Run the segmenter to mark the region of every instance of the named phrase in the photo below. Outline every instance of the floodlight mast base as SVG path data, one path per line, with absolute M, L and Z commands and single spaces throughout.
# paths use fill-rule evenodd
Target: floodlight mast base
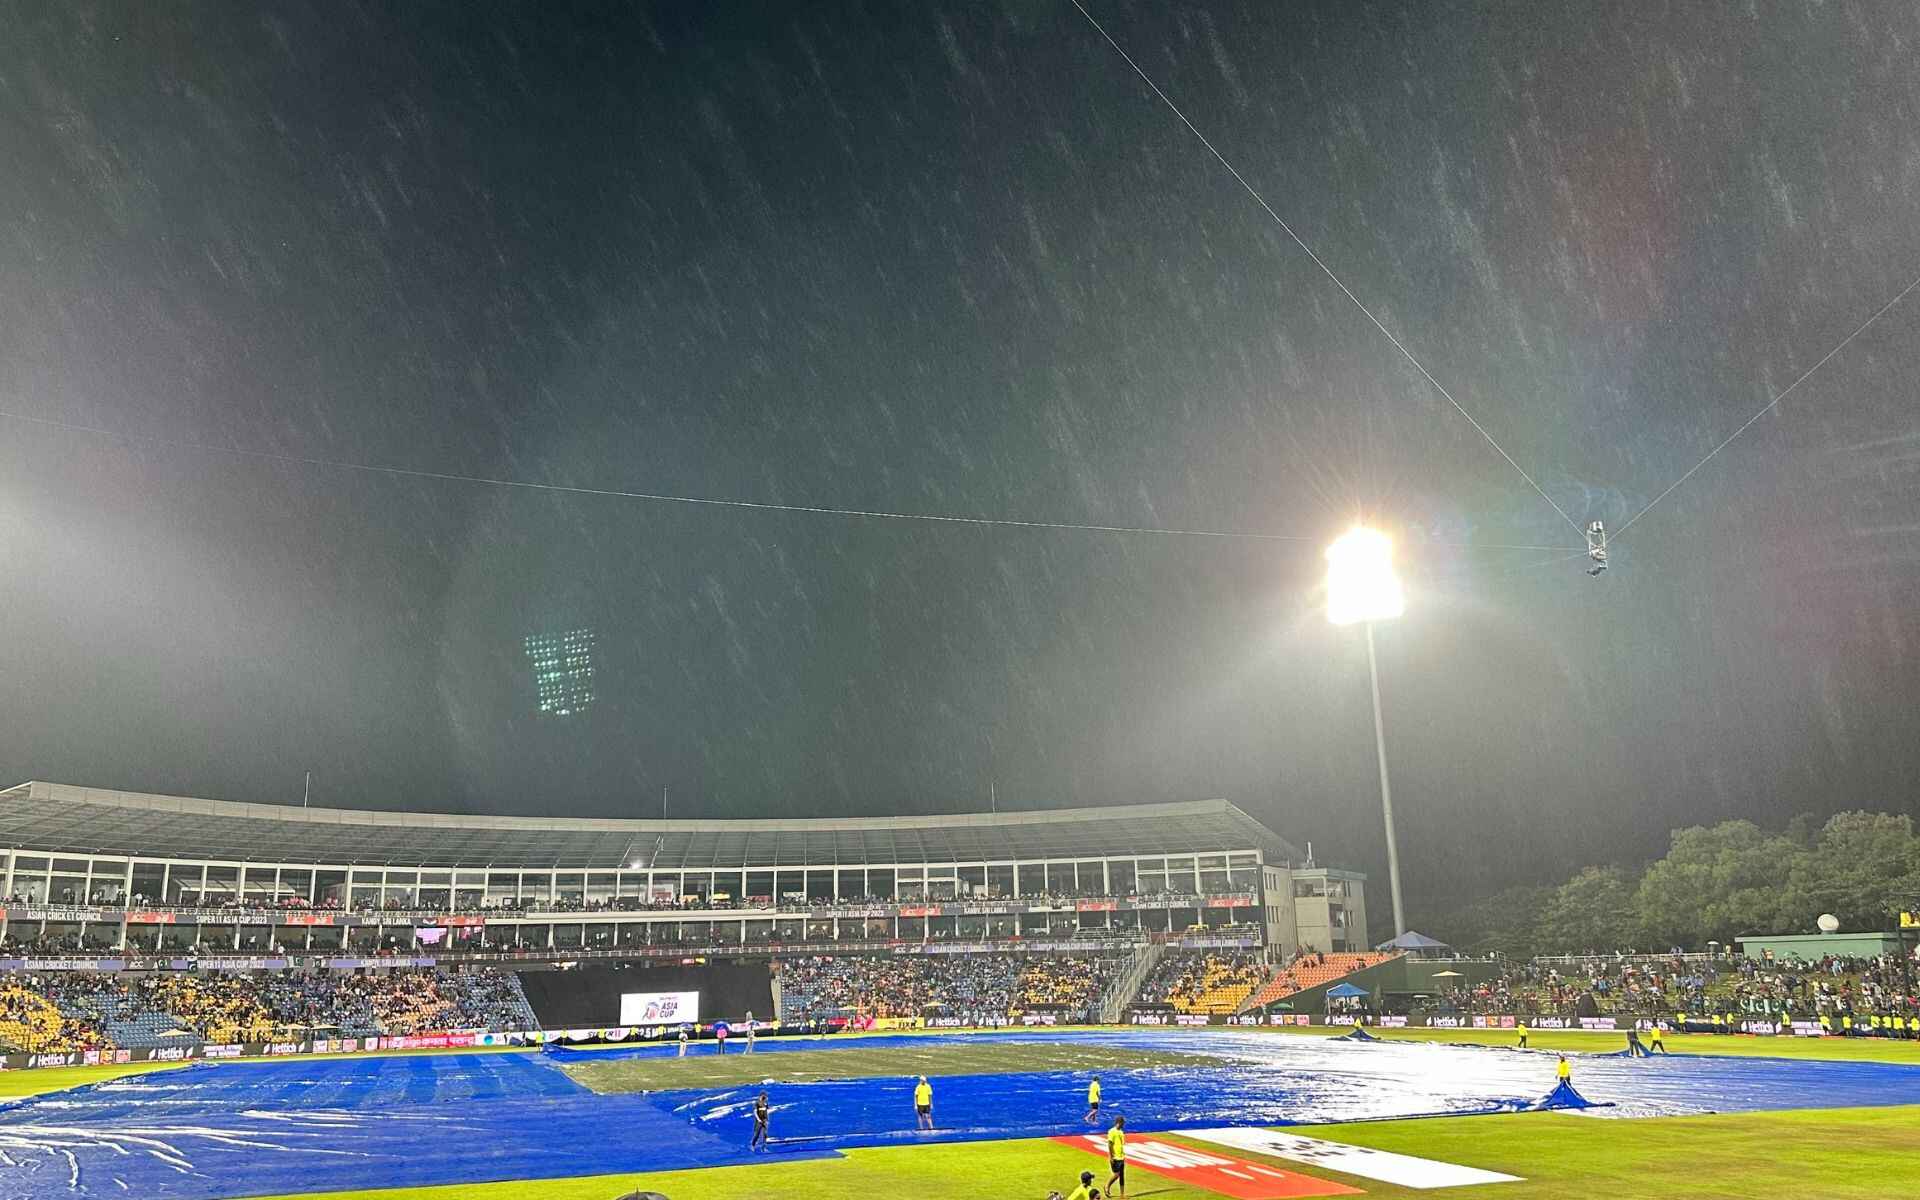
M 1382 805 L 1388 855 L 1390 889 L 1396 939 L 1406 931 L 1389 773 L 1387 760 L 1374 635 L 1374 621 L 1364 621 Z

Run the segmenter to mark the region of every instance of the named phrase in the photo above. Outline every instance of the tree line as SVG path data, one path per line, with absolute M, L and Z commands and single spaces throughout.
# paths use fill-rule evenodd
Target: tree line
M 1675 830 L 1668 853 L 1638 872 L 1618 865 L 1590 865 L 1557 886 L 1516 886 L 1467 906 L 1440 923 L 1437 933 L 1460 950 L 1521 958 L 1543 955 L 1703 949 L 1710 940 L 1728 944 L 1737 936 L 1778 933 L 1814 933 L 1819 915 L 1831 912 L 1848 933 L 1892 929 L 1899 909 L 1920 906 L 1920 841 L 1908 816 L 1845 811 L 1820 824 L 1812 815 L 1795 818 L 1784 831 L 1770 832 L 1745 819 Z

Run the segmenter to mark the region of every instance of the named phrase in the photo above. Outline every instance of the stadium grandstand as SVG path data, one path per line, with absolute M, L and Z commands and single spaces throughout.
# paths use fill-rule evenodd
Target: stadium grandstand
M 1120 1019 L 1130 1006 L 1218 1016 L 1233 1012 L 1284 963 L 1365 944 L 1363 877 L 1309 865 L 1292 845 L 1227 801 L 936 817 L 741 821 L 544 819 L 281 807 L 30 783 L 0 791 L 0 1050 L 43 1056 L 165 1055 L 189 1046 L 300 1046 L 403 1040 L 461 1030 L 466 1037 L 613 1026 L 621 992 L 653 984 L 706 991 L 709 1017 L 741 1018 L 756 1008 L 787 1025 L 1076 1023 Z
M 542 819 L 279 807 L 30 783 L 0 791 L 0 854 L 4 854 L 5 945 L 55 953 L 426 954 L 454 960 L 483 954 L 678 955 L 693 948 L 749 954 L 817 944 L 833 949 L 906 943 L 1009 943 L 1037 939 L 1136 940 L 1273 954 L 1364 949 L 1366 919 L 1361 877 L 1309 866 L 1293 846 L 1227 801 L 932 817 L 739 821 Z

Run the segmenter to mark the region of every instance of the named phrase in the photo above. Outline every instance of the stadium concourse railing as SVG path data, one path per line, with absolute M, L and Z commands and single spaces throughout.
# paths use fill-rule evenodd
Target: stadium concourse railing
M 767 957 L 861 953 L 924 954 L 1005 953 L 1076 953 L 1108 950 L 1146 943 L 1184 949 L 1256 948 L 1259 943 L 1258 927 L 1228 927 L 1207 935 L 1152 935 L 1151 940 L 1121 931 L 1101 937 L 1096 932 L 989 939 L 868 939 L 661 943 L 603 948 L 459 948 L 424 954 L 416 949 L 383 953 L 359 953 L 320 949 L 271 951 L 262 953 L 188 952 L 145 953 L 109 950 L 36 953 L 23 950 L 0 951 L 0 971 L 139 971 L 162 970 L 238 971 L 280 970 L 299 965 L 341 970 L 469 964 L 549 963 L 581 960 L 614 961 L 682 960 L 691 957 Z
M 5 905 L 8 920 L 54 921 L 63 923 L 122 922 L 131 925 L 214 924 L 253 924 L 320 927 L 419 920 L 458 925 L 458 918 L 510 920 L 714 913 L 786 917 L 836 918 L 1022 915 L 1028 913 L 1104 913 L 1145 911 L 1172 908 L 1229 909 L 1258 907 L 1255 893 L 1239 890 L 1225 893 L 1131 893 L 1108 896 L 1029 895 L 1012 897 L 920 898 L 851 898 L 803 903 L 756 897 L 723 900 L 648 901 L 634 896 L 591 902 L 528 898 L 518 903 L 389 906 L 385 907 L 312 905 L 304 902 L 278 904 L 236 901 L 218 904 L 169 903 L 142 897 L 78 903 L 9 899 Z

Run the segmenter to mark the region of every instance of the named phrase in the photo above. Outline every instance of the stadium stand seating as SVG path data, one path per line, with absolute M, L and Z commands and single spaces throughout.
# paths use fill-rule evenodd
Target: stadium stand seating
M 76 1003 L 63 1003 L 57 981 L 34 976 L 17 976 L 0 983 L 0 1045 L 27 1052 L 59 1052 L 98 1049 L 110 1045 L 104 1032 Z
M 1179 1012 L 1206 1015 L 1228 1015 L 1235 1012 L 1268 973 L 1257 952 L 1187 951 L 1166 954 L 1144 983 L 1136 1003 L 1166 1005 Z
M 1665 956 L 1548 960 L 1510 964 L 1493 979 L 1444 994 L 1418 1011 L 1533 1014 L 1586 1012 L 1648 1018 L 1681 1015 L 1776 1015 L 1784 1012 L 1803 1019 L 1857 1015 L 1920 1017 L 1920 970 L 1912 960 L 1891 954 L 1870 958 L 1825 957 L 1814 961 L 1771 961 L 1750 958 L 1714 959 L 1703 956 Z
M 254 1042 L 307 1037 L 362 1037 L 454 1029 L 527 1030 L 539 1028 L 516 973 L 488 970 L 462 972 L 416 969 L 367 975 L 235 974 L 172 974 L 131 977 L 89 971 L 8 976 L 0 986 L 0 1043 L 20 1051 L 45 1052 L 111 1048 L 152 1048 L 206 1042 Z
M 1023 955 L 979 953 L 900 956 L 815 956 L 784 960 L 776 966 L 783 1019 L 799 1022 L 943 1015 L 983 1024 L 1001 1022 L 1029 1012 L 1046 1011 L 1072 1021 L 1090 1020 L 1117 961 L 1112 957 Z
M 1285 999 L 1307 989 L 1334 983 L 1356 972 L 1380 964 L 1398 955 L 1385 952 L 1360 953 L 1310 953 L 1297 956 L 1294 960 L 1277 970 L 1245 999 L 1243 1009 L 1251 1010 Z

